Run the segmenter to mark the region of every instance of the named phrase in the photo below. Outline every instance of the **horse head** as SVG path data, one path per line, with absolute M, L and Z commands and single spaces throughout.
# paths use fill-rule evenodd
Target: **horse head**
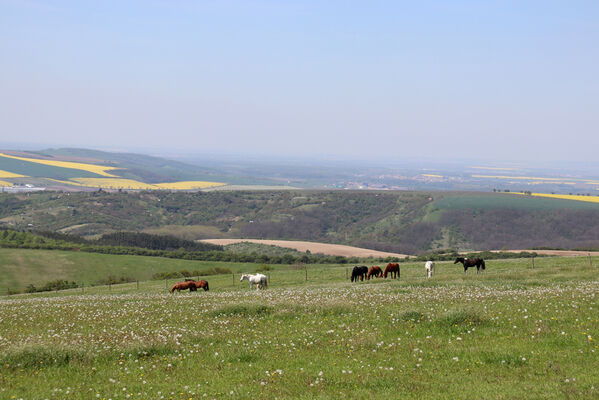
M 464 263 L 465 259 L 462 257 L 457 257 L 455 261 L 454 260 L 454 264 L 457 264 L 459 262 Z
M 249 280 L 249 276 L 246 274 L 242 274 L 241 279 L 240 277 L 240 282 L 242 282 L 242 281 L 247 279 L 248 280 Z

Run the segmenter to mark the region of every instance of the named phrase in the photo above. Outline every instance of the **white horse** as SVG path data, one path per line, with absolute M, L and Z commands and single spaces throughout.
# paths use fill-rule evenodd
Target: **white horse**
M 425 269 L 427 278 L 431 278 L 433 274 L 434 266 L 434 262 L 432 261 L 427 261 L 425 264 Z
M 243 274 L 240 279 L 240 283 L 241 282 L 245 280 L 248 280 L 250 287 L 252 290 L 254 285 L 257 285 L 257 290 L 267 288 L 268 284 L 266 276 L 258 273 L 258 274 L 251 275 L 253 274 Z

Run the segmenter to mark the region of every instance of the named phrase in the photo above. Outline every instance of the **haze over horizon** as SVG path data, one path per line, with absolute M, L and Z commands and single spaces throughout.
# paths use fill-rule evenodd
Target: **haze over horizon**
M 376 2 L 235 0 L 190 2 L 138 1 L 112 3 L 0 0 L 0 93 L 1 143 L 128 150 L 147 149 L 204 153 L 253 154 L 306 157 L 326 156 L 362 159 L 437 158 L 442 161 L 472 156 L 476 160 L 545 162 L 556 161 L 589 162 L 595 160 L 595 149 L 599 144 L 599 82 L 596 72 L 599 68 L 599 2 L 581 1 L 571 4 L 554 1 L 500 2 Z

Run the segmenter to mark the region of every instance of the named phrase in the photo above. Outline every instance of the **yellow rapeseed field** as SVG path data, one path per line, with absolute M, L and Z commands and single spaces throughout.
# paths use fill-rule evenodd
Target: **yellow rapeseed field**
M 14 186 L 13 185 L 13 184 L 9 182 L 0 180 L 0 187 Z
M 96 187 L 106 189 L 120 189 L 143 190 L 158 190 L 162 189 L 183 190 L 201 189 L 209 187 L 226 185 L 225 183 L 200 181 L 185 181 L 168 183 L 150 184 L 130 179 L 108 178 L 72 178 L 71 180 L 66 181 L 51 179 L 55 182 L 79 186 L 92 187 Z
M 26 177 L 26 176 L 2 170 L 0 170 L 0 178 L 13 178 Z
M 506 179 L 527 180 L 532 180 L 553 181 L 560 181 L 564 179 L 565 178 L 552 178 L 538 177 L 516 176 L 493 175 L 481 175 L 473 174 L 472 177 L 477 178 L 485 178 Z
M 516 170 L 516 168 L 511 168 L 493 167 L 488 167 L 474 166 L 469 167 L 473 169 L 492 170 L 503 170 L 507 171 Z
M 442 175 L 430 174 L 422 174 L 422 176 L 429 177 L 441 178 L 443 177 Z
M 91 164 L 70 162 L 64 161 L 47 160 L 31 158 L 20 157 L 8 155 L 0 152 L 0 156 L 3 157 L 36 163 L 46 165 L 74 169 L 82 170 L 98 174 L 99 175 L 109 177 L 117 177 L 114 175 L 110 174 L 104 171 L 119 169 L 120 168 L 114 167 Z
M 562 177 L 558 178 L 540 177 L 517 176 L 501 175 L 481 175 L 473 174 L 472 177 L 475 178 L 485 178 L 504 179 L 519 180 L 523 180 L 534 181 L 528 183 L 541 183 L 546 182 L 558 184 L 573 184 L 577 182 L 581 182 L 586 184 L 595 185 L 599 185 L 599 183 L 597 180 L 577 178 L 568 178 Z
M 533 196 L 544 197 L 563 199 L 581 201 L 597 203 L 599 203 L 599 197 L 597 196 L 592 196 L 572 195 L 554 194 L 536 193 L 532 193 Z
M 71 178 L 72 183 L 80 185 L 78 186 L 97 187 L 107 189 L 131 189 L 142 190 L 157 189 L 154 185 L 145 183 L 130 179 L 118 178 Z
M 182 181 L 178 182 L 166 183 L 153 184 L 157 187 L 162 189 L 183 190 L 201 189 L 204 188 L 227 185 L 224 183 L 218 182 L 198 181 Z

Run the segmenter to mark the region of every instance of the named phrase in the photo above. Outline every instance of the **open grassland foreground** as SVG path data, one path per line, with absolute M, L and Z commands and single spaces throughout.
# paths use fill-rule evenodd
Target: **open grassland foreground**
M 433 278 L 425 280 L 423 264 L 402 264 L 402 279 L 394 281 L 379 279 L 351 284 L 345 280 L 345 267 L 329 267 L 330 272 L 304 282 L 294 275 L 304 271 L 273 271 L 269 290 L 251 291 L 229 277 L 209 277 L 211 291 L 168 295 L 162 282 L 122 285 L 122 289 L 95 288 L 83 296 L 76 289 L 55 294 L 3 297 L 0 301 L 0 398 L 48 399 L 133 398 L 153 399 L 246 398 L 384 398 L 445 399 L 465 398 L 526 399 L 599 398 L 599 304 L 598 259 L 577 258 L 538 258 L 532 270 L 530 260 L 489 260 L 486 273 L 464 275 L 456 265 L 438 262 Z

